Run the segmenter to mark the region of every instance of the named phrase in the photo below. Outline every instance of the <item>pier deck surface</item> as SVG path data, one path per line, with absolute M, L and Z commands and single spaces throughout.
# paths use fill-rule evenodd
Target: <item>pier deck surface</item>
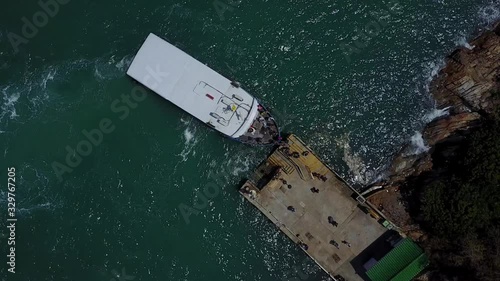
M 347 280 L 363 280 L 356 272 L 350 262 L 368 246 L 388 230 L 360 208 L 370 208 L 356 200 L 357 193 L 352 189 L 320 160 L 302 141 L 292 134 L 287 138 L 286 143 L 277 148 L 257 169 L 252 177 L 240 188 L 240 193 L 262 212 L 284 233 L 299 246 L 303 243 L 308 246 L 302 248 L 322 269 L 332 276 L 340 275 Z M 314 176 L 313 172 L 325 176 L 326 181 Z M 329 215 L 339 225 L 335 226 L 328 221 Z M 338 249 L 330 243 L 331 239 L 338 243 Z M 311 190 L 314 186 L 320 191 L 314 194 Z M 340 241 L 346 241 L 350 243 L 349 247 Z M 294 211 L 287 210 L 289 206 L 294 207 Z M 264 179 L 271 174 L 269 181 Z

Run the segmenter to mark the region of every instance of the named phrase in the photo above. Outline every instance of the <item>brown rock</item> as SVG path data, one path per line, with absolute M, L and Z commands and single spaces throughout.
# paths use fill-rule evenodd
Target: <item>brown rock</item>
M 452 53 L 447 59 L 446 65 L 440 72 L 438 76 L 431 84 L 431 92 L 435 99 L 438 108 L 452 107 L 453 112 L 458 113 L 470 112 L 472 111 L 490 114 L 493 114 L 493 109 L 498 101 L 492 98 L 492 93 L 500 91 L 500 24 L 498 24 L 494 30 L 485 32 L 480 36 L 470 42 L 474 49 L 461 48 Z
M 405 145 L 395 157 L 388 170 L 388 175 L 385 181 L 374 184 L 385 187 L 367 199 L 376 206 L 383 204 L 385 215 L 411 237 L 417 239 L 425 239 L 425 234 L 413 222 L 406 210 L 401 194 L 393 190 L 399 190 L 410 177 L 415 177 L 432 169 L 433 164 L 431 154 L 436 144 L 443 143 L 450 146 L 453 141 L 448 141 L 468 130 L 479 125 L 482 119 L 491 117 L 500 100 L 494 94 L 500 92 L 500 21 L 493 30 L 485 32 L 480 36 L 470 42 L 472 49 L 461 48 L 453 52 L 446 60 L 446 65 L 431 83 L 431 93 L 436 101 L 437 108 L 441 109 L 449 107 L 449 115 L 430 122 L 424 129 L 422 135 L 425 143 L 430 148 L 428 152 L 417 154 L 413 153 L 414 149 L 411 144 Z M 454 153 L 451 148 L 449 153 Z
M 423 133 L 423 137 L 427 144 L 428 145 L 432 146 L 446 139 L 451 135 L 461 131 L 467 130 L 473 127 L 477 126 L 478 122 L 481 117 L 480 113 L 474 112 L 469 113 L 467 112 L 463 112 L 440 119 L 434 121 L 428 124 L 425 128 Z

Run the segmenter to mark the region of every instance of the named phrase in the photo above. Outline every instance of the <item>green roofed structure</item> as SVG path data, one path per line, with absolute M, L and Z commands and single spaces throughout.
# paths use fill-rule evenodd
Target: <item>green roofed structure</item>
M 366 272 L 367 276 L 373 281 L 410 281 L 418 274 L 423 271 L 429 262 L 427 257 L 422 249 L 409 238 L 406 238 L 393 249 Z

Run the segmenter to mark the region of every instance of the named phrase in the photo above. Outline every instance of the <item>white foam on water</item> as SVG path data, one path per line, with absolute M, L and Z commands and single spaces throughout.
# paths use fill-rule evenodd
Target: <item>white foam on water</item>
M 99 79 L 101 80 L 105 80 L 106 77 L 100 73 L 99 68 L 98 70 L 97 66 L 96 64 L 94 71 L 94 76 Z
M 250 153 L 246 155 L 245 155 L 241 153 L 237 153 L 236 155 L 228 155 L 227 158 L 228 160 L 229 158 L 228 165 L 233 167 L 231 171 L 232 176 L 237 176 L 247 172 L 252 168 L 253 161 L 252 161 L 254 158 L 254 154 Z
M 3 89 L 2 88 L 3 98 L 3 102 L 0 108 L 1 109 L 0 116 L 0 121 L 2 121 L 7 115 L 10 119 L 14 119 L 19 116 L 16 111 L 16 107 L 15 106 L 19 99 L 21 95 L 21 93 L 17 91 L 10 93 L 8 93 L 10 86 L 8 86 Z
M 448 107 L 441 109 L 437 109 L 435 108 L 425 115 L 423 119 L 426 123 L 428 123 L 438 118 L 443 116 L 447 116 L 449 113 L 449 111 L 450 107 Z
M 189 125 L 190 124 L 190 120 L 187 120 L 183 118 L 181 118 L 180 121 L 185 125 Z
M 57 75 L 57 71 L 55 70 L 49 70 L 49 72 L 47 74 L 42 80 L 40 84 L 40 86 L 44 89 L 46 89 L 47 83 L 49 81 L 53 81 L 55 76 L 56 73 Z
M 279 47 L 279 50 L 285 52 L 291 51 L 290 50 L 291 47 L 289 46 L 285 46 L 283 45 Z
M 198 142 L 198 141 L 195 136 L 195 130 L 192 130 L 188 127 L 186 127 L 184 131 L 182 136 L 184 140 L 184 146 L 181 152 L 176 156 L 181 156 L 182 160 L 181 162 L 186 162 L 189 158 L 190 153 L 194 156 L 196 152 L 195 152 L 194 148 Z
M 115 55 L 111 55 L 113 56 L 107 58 L 103 57 L 98 58 L 93 62 L 94 66 L 94 76 L 99 80 L 109 80 L 116 79 L 122 77 L 126 75 L 126 70 L 132 61 L 132 57 L 128 55 L 124 56 L 118 61 L 116 60 Z
M 427 146 L 426 145 L 421 133 L 417 131 L 411 138 L 411 143 L 414 148 L 414 150 L 412 153 L 412 154 L 417 155 L 425 152 L 429 150 L 431 148 Z
M 500 19 L 500 3 L 498 0 L 494 0 L 489 4 L 485 6 L 480 8 L 478 12 L 479 19 L 483 22 L 481 23 L 487 26 L 495 22 Z
M 468 42 L 466 36 L 462 34 L 460 34 L 460 36 L 455 41 L 456 45 L 459 46 L 467 48 L 467 49 L 471 50 L 476 46 L 471 46 Z
M 57 92 L 52 95 L 48 95 L 54 91 L 50 89 L 51 84 L 58 83 L 58 80 L 63 80 L 76 71 L 91 69 L 94 62 L 89 60 L 77 59 L 79 60 L 66 61 L 53 65 L 46 66 L 40 69 L 36 69 L 31 72 L 26 72 L 14 81 L 7 85 L 0 85 L 0 116 L 1 127 L 5 130 L 8 124 L 8 120 L 16 118 L 23 114 L 23 121 L 34 118 L 45 109 L 53 102 L 59 100 L 50 98 L 53 96 L 58 97 Z M 61 110 L 66 106 L 61 104 L 56 107 Z M 22 97 L 21 102 L 18 102 L 19 97 Z
M 231 151 L 227 148 L 224 155 L 225 163 L 222 164 L 227 172 L 234 176 L 239 176 L 247 174 L 248 172 L 252 170 L 261 158 L 260 151 L 257 147 L 243 146 L 243 148 L 236 151 Z
M 335 140 L 338 147 L 343 148 L 343 158 L 342 158 L 349 168 L 350 172 L 353 176 L 354 181 L 363 185 L 365 185 L 371 182 L 375 175 L 375 173 L 369 169 L 362 159 L 357 153 L 353 152 L 349 142 L 350 142 L 349 135 L 347 134 Z
M 184 131 L 184 137 L 186 141 L 185 144 L 188 144 L 192 140 L 194 136 L 192 132 L 188 129 L 190 128 L 186 128 Z
M 42 210 L 50 210 L 54 208 L 54 207 L 51 202 L 47 202 L 45 203 L 37 204 L 28 208 L 20 208 L 16 210 L 18 214 L 23 215 L 28 215 L 35 211 Z
M 115 67 L 122 72 L 126 72 L 126 71 L 132 62 L 133 58 L 134 57 L 128 56 L 124 56 L 120 61 L 115 64 Z
M 306 19 L 306 23 L 311 24 L 316 24 L 321 22 L 327 15 L 327 13 L 323 12 L 321 14 L 315 17 L 311 18 L 307 20 Z
M 0 203 L 3 204 L 6 202 L 7 202 L 7 192 L 5 190 L 7 190 L 7 189 L 3 190 L 0 190 Z
M 425 65 L 424 68 L 424 73 L 426 73 L 425 78 L 425 88 L 428 93 L 429 91 L 429 87 L 433 79 L 438 75 L 440 70 L 445 66 L 445 62 L 443 58 L 442 58 L 437 61 L 430 62 Z

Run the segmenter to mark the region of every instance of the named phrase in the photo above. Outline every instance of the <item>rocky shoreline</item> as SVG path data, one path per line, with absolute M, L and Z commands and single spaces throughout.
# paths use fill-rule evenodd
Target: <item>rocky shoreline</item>
M 403 147 L 395 157 L 388 169 L 387 176 L 383 181 L 375 183 L 370 187 L 377 187 L 376 191 L 367 195 L 368 200 L 377 207 L 405 233 L 415 240 L 425 240 L 425 235 L 408 211 L 412 198 L 408 182 L 415 181 L 431 181 L 444 172 L 432 167 L 436 158 L 445 159 L 453 155 L 472 129 L 480 127 L 484 120 L 493 118 L 499 100 L 494 94 L 500 92 L 500 22 L 496 22 L 492 29 L 484 31 L 481 35 L 472 40 L 467 46 L 457 49 L 447 57 L 445 66 L 431 83 L 430 90 L 441 116 L 427 124 L 422 133 L 423 142 L 428 149 L 423 152 L 416 154 L 413 144 L 409 143 Z

